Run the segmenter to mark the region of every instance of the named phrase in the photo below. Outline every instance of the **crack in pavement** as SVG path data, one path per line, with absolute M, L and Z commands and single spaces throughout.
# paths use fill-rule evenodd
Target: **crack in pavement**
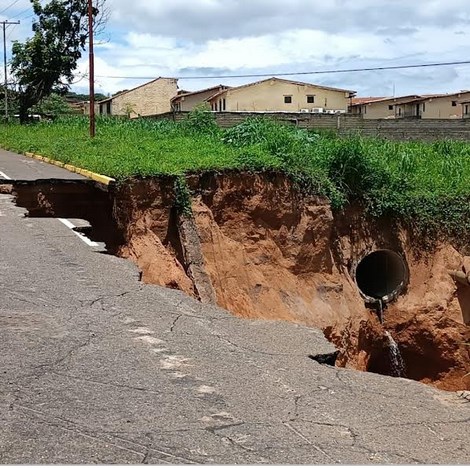
M 73 421 L 53 416 L 51 420 L 46 413 L 23 405 L 16 405 L 16 409 L 22 410 L 33 415 L 37 421 L 62 430 L 76 434 L 83 437 L 92 439 L 113 446 L 117 448 L 134 454 L 144 458 L 148 451 L 151 455 L 154 453 L 167 458 L 188 464 L 196 464 L 197 462 L 188 458 L 168 452 L 162 449 L 153 448 L 119 436 L 113 436 L 108 433 L 100 433 L 108 437 L 105 438 L 99 437 L 95 432 Z M 121 445 L 115 441 L 126 442 L 130 447 Z M 65 422 L 68 426 L 60 423 Z
M 139 387 L 121 384 L 118 384 L 110 382 L 105 382 L 93 379 L 81 377 L 55 371 L 50 372 L 55 375 L 65 377 L 76 380 L 85 382 L 94 383 L 100 385 L 112 387 L 116 388 L 120 388 L 133 390 L 160 395 L 163 393 L 158 391 L 153 390 L 143 387 Z
M 247 352 L 255 354 L 267 355 L 268 356 L 278 356 L 299 357 L 303 357 L 308 359 L 308 354 L 286 353 L 272 353 L 264 351 L 257 350 L 239 345 L 233 342 L 227 338 L 221 335 L 214 332 L 211 335 L 227 343 L 237 349 L 243 352 Z
M 281 423 L 290 430 L 300 438 L 305 441 L 308 445 L 312 446 L 315 450 L 327 457 L 328 459 L 334 463 L 338 463 L 338 461 L 336 460 L 309 439 L 299 430 L 293 427 L 290 423 L 286 422 Z
M 183 316 L 183 314 L 181 314 L 177 316 L 173 321 L 170 327 L 169 331 L 172 332 L 173 332 L 174 329 L 177 323 Z

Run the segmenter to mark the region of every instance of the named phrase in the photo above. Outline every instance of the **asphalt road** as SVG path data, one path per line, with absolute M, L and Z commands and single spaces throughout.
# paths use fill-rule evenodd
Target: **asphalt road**
M 56 166 L 24 156 L 13 153 L 0 149 L 0 181 L 5 180 L 6 179 L 5 174 L 9 179 L 20 180 L 30 180 L 56 178 L 60 179 L 83 180 L 83 176 L 70 172 Z
M 416 382 L 324 366 L 309 359 L 308 355 L 332 350 L 319 330 L 282 322 L 240 320 L 221 309 L 202 305 L 179 292 L 139 283 L 137 269 L 129 262 L 106 254 L 80 240 L 68 227 L 54 219 L 27 218 L 9 195 L 0 195 L 0 463 L 121 463 L 182 464 L 197 463 L 344 464 L 427 463 L 454 464 L 470 462 L 470 402 L 456 394 L 437 391 Z M 25 179 L 40 171 L 40 177 L 75 177 L 55 167 L 30 165 L 23 158 L 0 153 L 0 171 Z

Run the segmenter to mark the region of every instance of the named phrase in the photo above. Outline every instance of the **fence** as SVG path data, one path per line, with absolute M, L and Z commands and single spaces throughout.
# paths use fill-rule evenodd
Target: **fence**
M 331 130 L 343 135 L 354 133 L 359 133 L 365 136 L 399 140 L 414 140 L 429 141 L 447 139 L 466 141 L 470 141 L 470 119 L 419 119 L 415 118 L 389 119 L 363 119 L 362 115 L 342 114 L 322 114 L 271 112 L 222 112 L 214 114 L 218 125 L 223 128 L 235 126 L 249 117 L 267 116 L 283 122 L 287 122 L 296 125 L 301 128 Z M 185 119 L 187 113 L 182 112 L 178 113 L 170 113 L 146 117 L 159 119 L 170 118 L 179 121 Z

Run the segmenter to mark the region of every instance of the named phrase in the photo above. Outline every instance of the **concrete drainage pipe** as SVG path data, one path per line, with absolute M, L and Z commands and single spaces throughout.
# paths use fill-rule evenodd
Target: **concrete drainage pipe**
M 384 304 L 393 301 L 404 289 L 408 281 L 408 268 L 402 256 L 395 252 L 390 250 L 377 250 L 366 255 L 361 259 L 357 265 L 355 273 L 355 281 L 362 295 L 368 303 L 376 303 L 380 299 Z

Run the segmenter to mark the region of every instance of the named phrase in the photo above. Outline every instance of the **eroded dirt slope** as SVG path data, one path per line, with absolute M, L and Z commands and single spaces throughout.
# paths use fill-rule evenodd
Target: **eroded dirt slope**
M 141 269 L 143 281 L 181 290 L 205 302 L 214 302 L 241 317 L 287 320 L 321 328 L 339 350 L 337 365 L 386 374 L 390 373 L 389 351 L 385 331 L 389 330 L 402 352 L 408 377 L 451 390 L 470 389 L 470 330 L 470 287 L 456 284 L 449 274 L 449 270 L 460 270 L 467 259 L 448 242 L 426 250 L 417 249 L 416 237 L 388 219 L 370 220 L 359 207 L 350 207 L 341 213 L 333 214 L 328 203 L 317 197 L 304 196 L 282 174 L 211 173 L 187 178 L 192 194 L 192 217 L 184 217 L 175 206 L 174 178 L 132 180 L 118 186 L 100 205 L 80 203 L 80 216 L 71 213 L 71 205 L 62 201 L 67 190 L 77 200 L 77 188 L 69 185 L 51 190 L 44 187 L 17 187 L 17 200 L 29 209 L 31 215 L 58 216 L 67 207 L 67 217 L 84 217 L 97 226 L 93 229 L 113 247 L 112 251 L 137 263 Z M 378 249 L 390 249 L 405 259 L 410 275 L 405 293 L 386 307 L 384 327 L 380 323 L 374 310 L 367 308 L 354 280 L 355 268 L 364 255 Z M 105 223 L 111 226 L 112 233 L 105 233 Z M 86 194 L 90 201 L 90 186 Z

